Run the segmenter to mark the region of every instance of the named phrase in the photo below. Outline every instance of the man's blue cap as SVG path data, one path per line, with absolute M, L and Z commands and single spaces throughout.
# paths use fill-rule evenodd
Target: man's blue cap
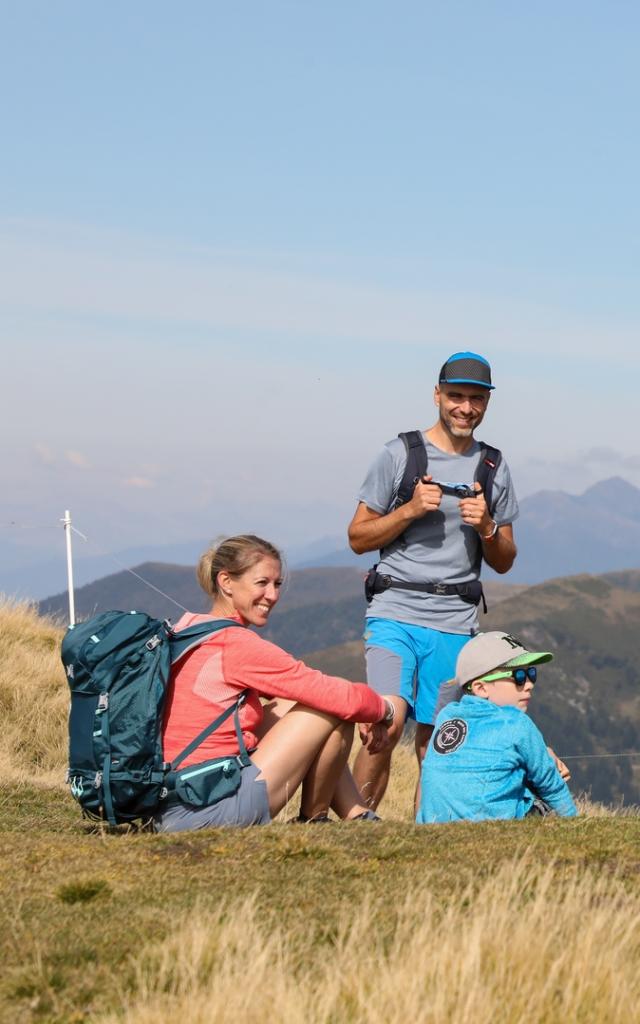
M 489 363 L 484 357 L 472 352 L 457 352 L 450 356 L 442 366 L 439 377 L 439 384 L 466 384 L 482 386 L 490 390 L 494 389 L 491 380 L 491 368 Z

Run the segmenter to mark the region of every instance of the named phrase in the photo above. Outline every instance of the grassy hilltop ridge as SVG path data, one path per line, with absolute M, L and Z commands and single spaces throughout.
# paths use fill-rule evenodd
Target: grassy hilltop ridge
M 61 629 L 24 606 L 0 605 L 0 708 L 4 720 L 0 738 L 0 956 L 0 1024 L 170 1024 L 182 1018 L 192 1024 L 235 1024 L 240 1019 L 291 1024 L 405 1024 L 409 1018 L 435 1024 L 469 1019 L 479 1024 L 572 1021 L 625 1024 L 634 1018 L 640 996 L 640 818 L 584 804 L 581 818 L 421 827 L 412 824 L 413 755 L 400 749 L 381 824 L 288 825 L 165 836 L 101 829 L 83 822 L 62 781 L 66 756 L 67 688 L 58 653 Z
M 491 580 L 486 585 L 489 614 L 480 616 L 481 629 L 504 628 L 520 634 L 530 646 L 553 651 L 557 659 L 542 670 L 531 714 L 558 753 L 577 758 L 571 762 L 577 789 L 589 791 L 598 802 L 640 804 L 640 757 L 628 756 L 640 750 L 640 680 L 636 650 L 636 632 L 640 609 L 640 569 L 595 576 L 586 575 L 554 579 L 530 588 Z M 286 584 L 281 601 L 263 635 L 318 668 L 356 680 L 365 678 L 361 638 L 365 610 L 361 572 L 353 567 L 295 570 Z M 129 573 L 118 573 L 79 589 L 76 596 L 80 615 L 112 607 L 139 608 L 175 619 L 180 612 Z M 189 567 L 150 564 L 139 567 L 141 575 L 191 609 L 205 611 L 208 603 Z M 61 613 L 66 607 L 64 594 L 40 604 L 41 609 Z
M 506 628 L 521 634 L 527 643 L 556 653 L 555 662 L 543 670 L 531 714 L 551 743 L 561 754 L 582 756 L 571 762 L 577 789 L 589 791 L 595 800 L 640 805 L 640 757 L 606 757 L 593 755 L 625 754 L 640 751 L 640 683 L 635 641 L 640 603 L 640 569 L 595 576 L 586 575 L 556 579 L 530 587 L 489 580 L 486 585 L 490 614 L 480 617 L 481 629 Z M 365 608 L 360 570 L 351 567 L 303 569 L 291 573 L 279 605 L 263 635 L 316 667 L 357 681 L 365 677 L 361 638 Z M 181 612 L 130 574 L 123 571 L 78 589 L 75 604 L 81 616 L 109 608 L 138 608 L 175 619 Z M 205 611 L 209 602 L 197 585 L 193 568 L 151 563 L 138 567 L 141 575 L 192 610 Z M 41 610 L 63 616 L 67 607 L 65 594 L 40 603 Z

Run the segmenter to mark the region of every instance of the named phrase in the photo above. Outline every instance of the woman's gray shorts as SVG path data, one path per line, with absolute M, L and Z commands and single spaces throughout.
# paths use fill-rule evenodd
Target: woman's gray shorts
M 266 824 L 271 821 L 266 781 L 256 779 L 261 770 L 253 763 L 242 770 L 240 786 L 235 793 L 209 806 L 201 808 L 192 808 L 186 805 L 177 805 L 155 816 L 154 820 L 156 832 L 173 832 L 227 826 L 246 827 L 251 825 Z

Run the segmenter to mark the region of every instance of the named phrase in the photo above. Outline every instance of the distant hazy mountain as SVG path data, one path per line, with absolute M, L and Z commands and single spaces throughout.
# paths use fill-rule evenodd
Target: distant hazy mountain
M 599 574 L 605 572 L 640 567 L 640 490 L 621 478 L 615 477 L 590 487 L 584 494 L 576 496 L 557 491 L 542 491 L 523 499 L 515 530 L 519 553 L 514 567 L 507 577 L 510 583 L 536 583 L 554 577 L 586 572 Z M 209 541 L 203 538 L 165 546 L 140 546 L 112 554 L 84 557 L 81 542 L 76 542 L 75 585 L 83 585 L 113 572 L 116 566 L 131 567 L 144 562 L 194 564 Z M 63 589 L 66 573 L 63 542 L 60 535 L 58 556 L 49 560 L 38 559 L 27 565 L 25 553 L 22 561 L 5 545 L 6 560 L 2 562 L 3 548 L 0 544 L 0 591 L 25 597 L 40 598 Z M 354 567 L 364 574 L 375 559 L 375 552 L 358 557 L 349 550 L 345 535 L 326 537 L 308 544 L 285 546 L 284 551 L 290 569 L 324 567 Z M 501 579 L 485 567 L 485 576 L 490 579 Z
M 539 492 L 521 501 L 521 517 L 515 525 L 519 554 L 515 565 L 508 578 L 515 582 L 539 582 L 549 578 L 587 572 L 597 574 L 640 567 L 640 490 L 618 476 L 594 485 L 579 497 L 552 491 Z
M 519 555 L 507 577 L 499 577 L 486 567 L 483 571 L 487 579 L 507 579 L 511 583 L 534 584 L 554 577 L 586 573 L 600 574 L 605 572 L 640 567 L 640 490 L 621 478 L 615 477 L 592 486 L 579 497 L 558 491 L 541 491 L 520 501 L 520 515 L 514 526 Z M 355 556 L 346 545 L 301 564 L 326 565 L 370 565 L 373 555 Z
M 55 543 L 54 557 L 43 557 L 42 552 L 30 551 L 23 546 L 0 541 L 0 592 L 21 598 L 43 600 L 66 584 L 66 558 L 61 528 Z M 194 566 L 212 538 L 202 538 L 166 545 L 141 545 L 112 553 L 88 554 L 81 538 L 74 537 L 74 577 L 76 588 L 143 563 L 157 563 Z M 325 556 L 330 555 L 328 564 L 332 564 L 331 555 L 344 541 L 344 536 L 332 536 L 301 545 L 291 545 L 284 548 L 285 559 L 290 569 L 320 565 Z M 348 552 L 335 563 L 342 566 L 359 564 L 358 557 Z M 363 564 L 370 557 L 363 555 Z
M 156 617 L 177 620 L 185 609 L 197 612 L 207 611 L 211 602 L 197 584 L 194 568 L 160 563 L 145 563 L 132 570 L 115 573 L 75 589 L 75 605 L 77 617 L 84 618 L 113 608 L 143 610 Z M 328 604 L 332 606 L 343 601 L 352 602 L 361 620 L 363 600 L 363 575 L 350 567 L 337 567 L 291 571 L 285 584 L 275 617 L 280 619 L 282 610 L 302 615 L 305 619 L 310 617 L 309 608 Z M 39 602 L 39 612 L 65 618 L 68 610 L 68 597 L 65 591 Z
M 76 537 L 74 541 L 74 578 L 76 586 L 80 587 L 92 581 L 100 579 L 123 568 L 129 568 L 145 562 L 157 562 L 195 565 L 198 557 L 210 541 L 201 539 L 170 545 L 143 545 L 108 554 L 87 555 L 82 540 Z M 37 600 L 44 599 L 48 595 L 56 592 L 66 585 L 66 558 L 62 530 L 57 538 L 53 558 L 37 559 L 29 564 L 21 563 L 2 563 L 0 574 L 0 591 L 6 594 Z
M 362 636 L 365 607 L 362 572 L 349 567 L 322 567 L 313 569 L 295 570 L 290 573 L 277 608 L 262 635 L 280 644 L 295 655 L 333 644 L 358 639 Z M 184 608 L 197 612 L 207 611 L 211 602 L 198 586 L 193 568 L 159 563 L 145 563 L 132 570 L 116 573 L 77 589 L 75 593 L 75 609 L 78 618 L 85 618 L 109 609 L 141 610 L 157 617 L 177 621 Z M 65 621 L 68 616 L 68 596 L 63 592 L 39 602 L 39 612 L 56 616 Z M 522 588 L 491 582 L 487 587 L 487 595 L 490 605 Z

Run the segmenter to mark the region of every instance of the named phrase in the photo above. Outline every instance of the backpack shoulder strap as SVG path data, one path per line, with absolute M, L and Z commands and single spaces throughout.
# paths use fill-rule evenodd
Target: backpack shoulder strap
M 171 635 L 171 661 L 172 667 L 188 653 L 205 641 L 208 637 L 221 630 L 230 627 L 245 628 L 238 621 L 229 619 L 217 619 L 194 625 Z M 242 691 L 236 702 L 229 707 L 218 717 L 200 732 L 177 756 L 171 764 L 171 769 L 175 769 L 233 714 L 235 730 L 238 740 L 243 766 L 250 763 L 239 722 L 239 710 L 246 699 L 248 691 Z
M 426 474 L 428 460 L 426 447 L 423 434 L 418 429 L 407 432 L 401 432 L 398 436 L 403 442 L 407 456 L 405 467 L 392 508 L 397 508 L 411 500 L 417 482 Z
M 481 448 L 480 456 L 477 468 L 475 474 L 475 480 L 481 485 L 490 514 L 493 515 L 495 505 L 493 491 L 494 480 L 496 471 L 502 459 L 502 454 L 500 450 L 483 442 L 480 442 Z
M 170 633 L 171 649 L 171 664 L 174 665 L 188 653 L 205 641 L 208 637 L 225 628 L 233 626 L 241 628 L 246 628 L 236 620 L 226 619 L 213 619 L 206 622 L 197 624 L 175 633 Z
M 232 715 L 234 716 L 234 724 L 243 766 L 250 764 L 250 758 L 247 751 L 239 721 L 239 711 L 246 699 L 248 691 L 243 691 L 235 702 L 231 705 L 219 716 L 199 733 L 177 756 L 171 763 L 171 770 L 175 770 L 192 753 L 215 731 Z

